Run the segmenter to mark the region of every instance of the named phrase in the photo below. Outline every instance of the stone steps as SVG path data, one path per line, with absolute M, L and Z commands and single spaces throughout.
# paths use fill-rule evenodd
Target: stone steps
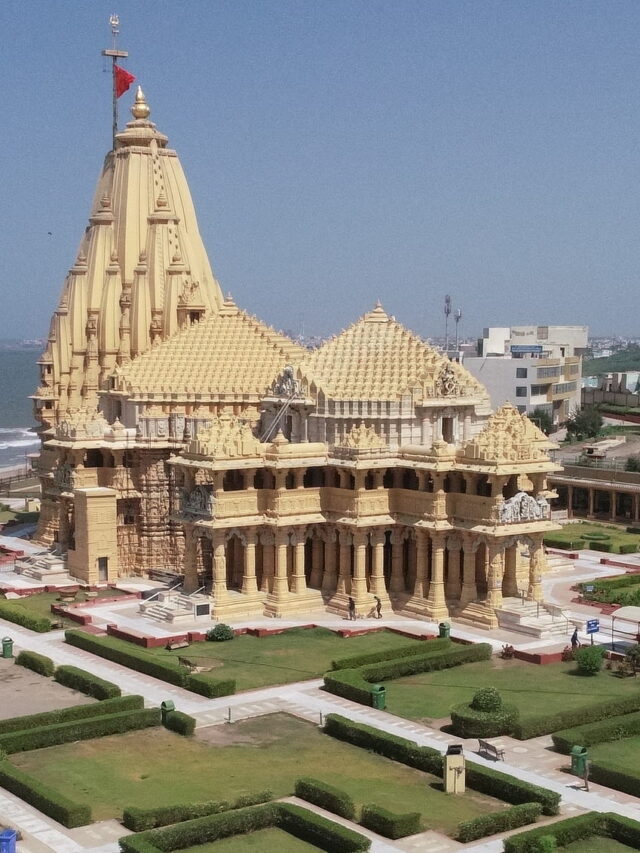
M 517 598 L 505 598 L 501 609 L 496 612 L 497 617 L 500 628 L 523 633 L 541 638 L 560 637 L 566 637 L 570 624 L 557 608 L 549 608 L 542 602 L 524 601 Z

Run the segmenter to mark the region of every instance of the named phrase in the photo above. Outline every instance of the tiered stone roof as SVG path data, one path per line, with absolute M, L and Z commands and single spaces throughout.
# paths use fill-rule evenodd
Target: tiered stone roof
M 506 465 L 525 462 L 549 462 L 548 449 L 555 445 L 548 438 L 526 415 L 522 414 L 510 403 L 506 403 L 490 417 L 483 431 L 463 448 L 459 457 L 461 462 L 476 463 L 495 465 Z
M 228 296 L 219 312 L 175 335 L 115 372 L 115 389 L 143 397 L 149 393 L 169 393 L 180 396 L 197 394 L 214 396 L 231 394 L 258 397 L 264 395 L 278 373 L 289 361 L 300 362 L 307 352 L 304 348 L 239 309 Z
M 462 366 L 452 362 L 388 315 L 378 302 L 375 309 L 315 351 L 300 368 L 300 374 L 308 385 L 313 383 L 331 398 L 341 400 L 395 400 L 408 391 L 414 391 L 414 396 L 428 398 L 439 396 L 486 396 L 486 390 Z M 450 380 L 445 388 L 444 377 Z

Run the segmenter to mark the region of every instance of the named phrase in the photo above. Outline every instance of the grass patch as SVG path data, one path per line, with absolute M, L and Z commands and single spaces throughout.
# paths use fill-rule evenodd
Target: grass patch
M 198 846 L 181 849 L 178 853 L 246 853 L 246 851 L 256 851 L 256 853 L 316 853 L 320 848 L 301 840 L 278 828 L 273 827 L 228 838 Z
M 295 781 L 304 769 L 312 769 L 314 777 L 343 790 L 352 797 L 358 808 L 370 801 L 384 803 L 386 809 L 396 812 L 419 811 L 426 826 L 454 836 L 459 823 L 487 813 L 505 809 L 507 804 L 471 790 L 456 798 L 444 795 L 440 779 L 324 735 L 315 725 L 280 713 L 203 731 L 215 748 L 197 738 L 186 739 L 165 730 L 144 731 L 48 748 L 11 756 L 11 762 L 25 772 L 77 802 L 91 804 L 94 820 L 120 817 L 125 806 L 142 808 L 219 799 L 231 799 L 269 787 L 277 798 L 293 794 Z
M 592 836 L 592 837 L 573 842 L 570 844 L 559 849 L 564 853 L 628 853 L 632 848 L 614 839 L 601 836 Z
M 76 623 L 52 613 L 51 608 L 52 604 L 63 604 L 60 600 L 61 592 L 43 592 L 17 599 L 6 599 L 5 595 L 0 595 L 0 599 L 5 606 L 25 610 L 37 617 L 44 618 L 63 623 L 64 627 L 77 627 Z M 97 599 L 125 594 L 117 589 L 99 590 Z M 89 600 L 86 593 L 81 591 L 76 594 L 75 602 L 85 602 Z
M 144 650 L 154 656 L 177 663 L 178 657 L 185 658 L 200 666 L 212 666 L 211 677 L 216 680 L 235 679 L 237 691 L 279 684 L 284 684 L 322 676 L 330 668 L 332 659 L 358 654 L 405 647 L 413 642 L 428 647 L 423 641 L 416 640 L 388 631 L 382 631 L 354 637 L 344 638 L 325 628 L 299 628 L 289 630 L 284 633 L 260 638 L 243 634 L 226 643 L 206 642 L 194 643 L 187 649 L 169 651 L 161 647 Z M 123 648 L 130 648 L 129 643 L 124 643 Z
M 621 553 L 621 547 L 637 550 L 638 545 L 637 536 L 627 533 L 624 527 L 583 522 L 576 522 L 562 526 L 561 530 L 551 533 L 544 537 L 544 541 L 550 546 L 570 549 L 583 548 L 591 548 L 600 541 L 598 537 L 607 535 L 607 544 L 611 546 L 610 553 Z M 585 538 L 593 535 L 594 539 Z
M 620 679 L 610 671 L 604 670 L 594 677 L 586 678 L 575 675 L 575 662 L 560 663 L 541 666 L 514 660 L 493 659 L 462 665 L 453 669 L 430 673 L 422 673 L 386 682 L 387 710 L 402 717 L 418 720 L 438 719 L 448 717 L 452 706 L 471 701 L 476 691 L 487 686 L 496 687 L 505 702 L 518 708 L 521 720 L 554 714 L 572 707 L 587 706 L 626 696 L 637 695 L 638 688 L 633 679 Z
M 640 778 L 640 735 L 616 741 L 608 742 L 589 747 L 589 755 L 593 763 Z

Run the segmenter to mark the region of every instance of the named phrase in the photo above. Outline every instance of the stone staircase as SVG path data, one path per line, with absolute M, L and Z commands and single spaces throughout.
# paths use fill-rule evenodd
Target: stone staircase
M 71 580 L 67 570 L 66 555 L 56 548 L 49 550 L 43 550 L 15 560 L 15 571 L 19 575 L 48 584 L 68 584 Z
M 140 613 L 157 621 L 173 623 L 187 622 L 191 623 L 199 620 L 210 621 L 211 617 L 211 601 L 209 597 L 204 595 L 196 595 L 188 596 L 181 593 L 167 590 L 162 592 L 155 598 L 141 601 L 138 606 Z
M 575 560 L 572 560 L 560 553 L 548 553 L 546 555 L 546 559 L 547 569 L 549 573 L 563 573 L 575 570 Z
M 513 597 L 504 599 L 502 607 L 496 613 L 498 624 L 501 629 L 522 633 L 544 639 L 568 639 L 574 628 L 574 623 L 566 617 L 559 606 L 547 604 Z

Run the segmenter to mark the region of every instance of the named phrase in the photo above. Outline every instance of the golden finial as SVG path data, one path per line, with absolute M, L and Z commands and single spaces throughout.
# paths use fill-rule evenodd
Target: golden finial
M 136 119 L 148 119 L 150 114 L 150 110 L 143 92 L 141 86 L 138 86 L 134 103 L 131 108 L 131 112 L 135 120 Z

